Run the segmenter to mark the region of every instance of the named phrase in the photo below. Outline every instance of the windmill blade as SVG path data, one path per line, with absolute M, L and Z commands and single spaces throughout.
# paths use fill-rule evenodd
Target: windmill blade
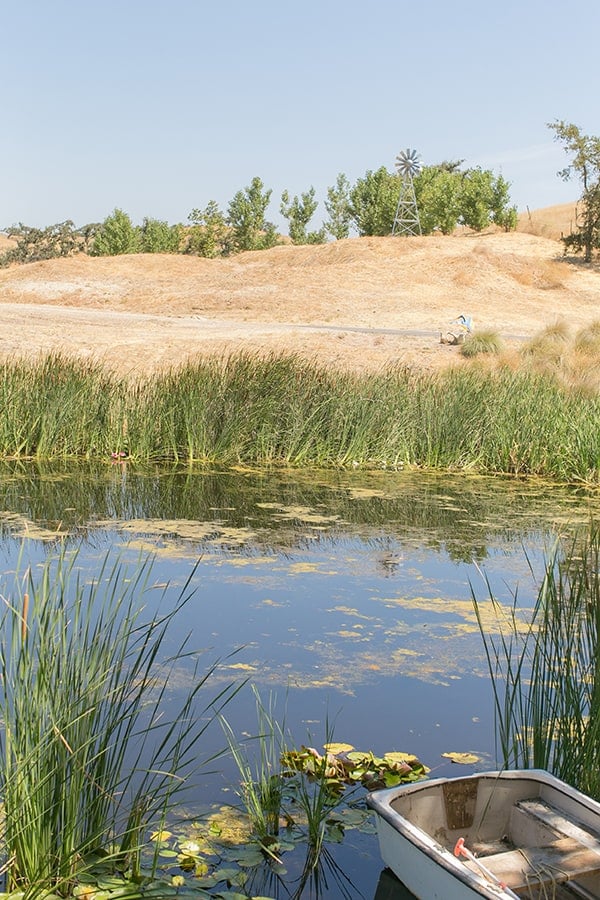
M 421 168 L 421 164 L 416 150 L 408 148 L 398 154 L 395 165 L 399 173 L 402 177 L 413 177 L 418 174 Z

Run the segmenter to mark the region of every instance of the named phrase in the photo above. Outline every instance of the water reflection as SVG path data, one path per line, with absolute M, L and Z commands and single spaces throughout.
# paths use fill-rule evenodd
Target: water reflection
M 218 678 L 248 677 L 261 686 L 283 692 L 287 699 L 286 718 L 298 742 L 323 742 L 326 721 L 334 724 L 335 738 L 381 754 L 394 749 L 414 753 L 439 774 L 457 774 L 441 756 L 442 751 L 476 751 L 482 768 L 494 766 L 492 707 L 486 668 L 471 599 L 471 587 L 485 597 L 485 578 L 500 597 L 508 597 L 518 583 L 522 603 L 532 602 L 536 591 L 529 565 L 541 572 L 544 548 L 598 512 L 598 497 L 583 490 L 499 479 L 402 473 L 220 471 L 199 469 L 136 470 L 128 464 L 38 465 L 12 462 L 1 465 L 0 553 L 4 572 L 15 569 L 18 555 L 34 566 L 60 544 L 79 549 L 78 566 L 93 573 L 108 549 L 115 547 L 132 560 L 148 550 L 155 555 L 155 584 L 182 585 L 192 572 L 196 591 L 174 643 L 191 629 L 194 645 L 211 659 L 222 658 Z M 391 900 L 407 897 L 381 868 L 375 839 L 361 835 L 359 845 L 347 840 L 336 849 L 335 862 L 353 885 L 351 896 Z M 255 730 L 254 707 L 242 691 L 227 712 L 239 734 Z M 224 761 L 212 793 L 220 801 L 237 776 Z M 346 890 L 328 874 L 329 881 L 305 887 L 333 900 Z M 182 665 L 170 687 L 187 684 L 191 670 Z

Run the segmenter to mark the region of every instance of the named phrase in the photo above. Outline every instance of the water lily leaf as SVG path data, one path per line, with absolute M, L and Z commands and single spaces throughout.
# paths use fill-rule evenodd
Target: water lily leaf
M 224 891 L 216 894 L 214 896 L 223 900 L 248 900 L 247 896 L 248 895 L 233 891 Z
M 149 838 L 153 841 L 157 841 L 162 842 L 167 841 L 167 840 L 172 837 L 172 832 L 165 830 L 156 831 L 151 834 Z
M 335 822 L 327 826 L 325 831 L 326 835 L 328 841 L 335 843 L 342 843 L 344 836 L 344 830 L 340 823 Z
M 340 743 L 332 742 L 324 744 L 324 749 L 329 753 L 333 755 L 337 755 L 342 753 L 346 753 L 355 749 L 352 745 L 345 743 Z
M 399 763 L 403 762 L 410 763 L 419 763 L 418 758 L 412 754 L 399 751 L 393 751 L 384 753 L 384 760 L 394 763 Z
M 368 760 L 369 762 L 372 758 L 372 755 L 363 751 L 354 751 L 348 753 L 348 759 L 354 763 L 358 764 Z
M 441 754 L 442 757 L 449 758 L 452 762 L 462 764 L 473 764 L 479 762 L 481 758 L 474 754 L 466 752 L 450 752 Z
M 249 849 L 239 853 L 236 858 L 238 865 L 245 868 L 252 868 L 261 865 L 264 861 L 264 857 L 260 850 Z

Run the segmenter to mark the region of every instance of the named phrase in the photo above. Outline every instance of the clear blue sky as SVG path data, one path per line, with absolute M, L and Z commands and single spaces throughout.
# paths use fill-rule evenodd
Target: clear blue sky
M 224 210 L 234 193 L 258 174 L 273 192 L 270 218 L 280 224 L 279 201 L 283 188 L 296 195 L 313 184 L 322 203 L 339 171 L 352 181 L 383 164 L 391 170 L 398 150 L 414 146 L 426 164 L 464 157 L 466 165 L 491 168 L 511 182 L 511 197 L 520 209 L 541 207 L 578 198 L 578 183 L 564 184 L 555 174 L 568 160 L 545 123 L 556 118 L 576 123 L 586 134 L 600 134 L 600 0 L 583 0 L 573 5 L 555 0 L 359 0 L 111 0 L 0 0 L 1 119 L 3 132 L 0 148 L 0 228 L 19 221 L 40 226 L 71 218 L 78 225 L 101 220 L 118 205 L 139 222 L 145 216 L 184 222 L 191 209 L 216 200 Z

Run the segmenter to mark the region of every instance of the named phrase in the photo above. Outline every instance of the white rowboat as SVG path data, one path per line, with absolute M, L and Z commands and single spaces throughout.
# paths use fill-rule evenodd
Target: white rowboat
M 600 900 L 600 804 L 544 771 L 532 769 L 520 771 L 489 772 L 455 779 L 433 779 L 370 793 L 366 802 L 376 812 L 379 842 L 383 861 L 419 900 L 512 900 L 516 897 L 534 900 Z

